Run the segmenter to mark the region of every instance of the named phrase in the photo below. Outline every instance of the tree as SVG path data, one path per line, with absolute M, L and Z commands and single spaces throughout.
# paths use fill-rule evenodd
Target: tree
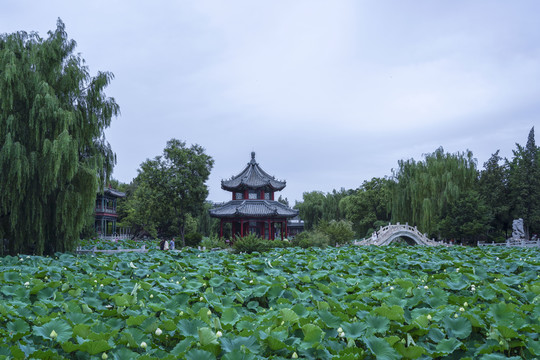
M 115 162 L 115 156 L 104 136 L 104 129 L 110 125 L 112 117 L 119 113 L 119 108 L 114 99 L 105 97 L 104 90 L 114 76 L 110 73 L 100 72 L 93 78 L 82 58 L 74 53 L 76 43 L 68 38 L 64 24 L 58 19 L 56 30 L 48 32 L 48 38 L 43 39 L 36 33 L 19 32 L 0 36 L 0 239 L 6 239 L 9 254 L 23 253 L 48 254 L 72 249 L 79 238 L 80 232 L 92 213 L 99 184 L 104 184 Z
M 323 211 L 325 196 L 322 192 L 318 191 L 314 191 L 310 192 L 303 192 L 303 202 L 296 203 L 295 208 L 299 209 L 299 214 L 300 218 L 304 220 L 306 230 L 311 230 L 315 228 L 323 216 Z
M 158 232 L 168 232 L 179 233 L 184 247 L 185 243 L 186 226 L 189 219 L 198 217 L 204 207 L 205 200 L 208 194 L 208 190 L 205 184 L 209 176 L 214 162 L 212 158 L 204 153 L 204 149 L 198 145 L 187 147 L 185 142 L 175 139 L 171 139 L 167 143 L 162 156 L 158 156 L 152 160 L 147 160 L 141 164 L 138 175 L 136 179 L 139 185 L 136 191 L 136 196 L 141 202 L 135 211 L 142 213 L 146 211 L 151 203 L 151 210 L 154 214 L 154 219 L 162 224 L 166 224 L 166 228 L 162 226 Z M 144 191 L 144 197 L 139 195 Z
M 510 173 L 509 178 L 510 196 L 512 203 L 512 213 L 515 218 L 523 218 L 525 225 L 527 234 L 531 231 L 535 232 L 540 231 L 539 225 L 540 223 L 540 152 L 535 144 L 534 127 L 529 132 L 527 144 L 523 147 L 516 143 L 517 149 L 513 151 L 514 158 L 508 164 Z
M 492 219 L 491 228 L 494 232 L 495 237 L 501 237 L 508 238 L 507 231 L 511 225 L 511 221 L 508 188 L 508 167 L 504 165 L 499 165 L 502 159 L 499 155 L 499 149 L 484 163 L 484 170 L 481 170 L 478 190 L 483 200 L 490 210 Z
M 357 236 L 362 237 L 366 236 L 379 226 L 386 224 L 390 221 L 391 216 L 389 207 L 391 203 L 391 181 L 385 178 L 373 178 L 369 181 L 365 181 L 359 189 L 353 194 L 343 198 L 340 202 L 340 207 L 347 220 L 351 221 Z
M 470 190 L 460 193 L 458 199 L 449 204 L 449 208 L 446 215 L 441 221 L 439 225 L 439 229 L 442 236 L 447 239 L 454 239 L 459 240 L 464 243 L 473 244 L 478 240 L 485 236 L 491 220 L 491 214 L 482 197 L 475 190 Z
M 439 221 L 444 217 L 449 205 L 459 197 L 460 193 L 474 188 L 477 177 L 476 162 L 471 152 L 451 154 L 445 153 L 441 146 L 435 152 L 425 155 L 425 160 L 417 162 L 412 159 L 398 162 L 399 166 L 393 177 L 392 214 L 393 222 L 399 221 L 403 223 L 407 222 L 412 225 L 416 225 L 423 231 L 432 235 L 437 233 Z

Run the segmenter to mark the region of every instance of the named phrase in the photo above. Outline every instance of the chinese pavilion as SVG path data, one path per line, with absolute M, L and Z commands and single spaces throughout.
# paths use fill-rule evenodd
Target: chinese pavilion
M 117 198 L 125 197 L 125 193 L 116 190 L 109 187 L 104 190 L 103 194 L 98 194 L 96 199 L 95 214 L 95 230 L 100 237 L 105 238 L 116 235 L 117 230 L 116 227 L 117 215 L 116 211 L 117 203 Z
M 220 219 L 220 237 L 223 237 L 223 225 L 230 222 L 232 237 L 237 236 L 243 237 L 248 234 L 255 234 L 263 238 L 273 240 L 277 235 L 283 237 L 287 235 L 287 220 L 298 215 L 298 211 L 274 200 L 274 193 L 281 190 L 286 186 L 286 182 L 278 180 L 264 171 L 255 160 L 255 152 L 252 152 L 250 161 L 242 172 L 228 180 L 222 180 L 221 185 L 222 189 L 232 192 L 232 200 L 210 210 L 210 216 Z

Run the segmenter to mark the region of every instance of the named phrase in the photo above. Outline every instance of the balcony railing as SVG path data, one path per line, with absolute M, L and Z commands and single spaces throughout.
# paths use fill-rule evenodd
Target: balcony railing
M 108 208 L 96 207 L 95 210 L 96 213 L 105 213 L 116 214 L 116 209 L 110 208 Z

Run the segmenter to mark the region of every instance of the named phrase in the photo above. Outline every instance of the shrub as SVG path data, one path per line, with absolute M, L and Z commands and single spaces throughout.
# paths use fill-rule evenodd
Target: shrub
M 236 253 L 239 253 L 243 252 L 247 253 L 258 252 L 263 252 L 268 250 L 273 247 L 270 241 L 264 240 L 258 236 L 253 234 L 249 234 L 242 238 L 238 237 L 235 240 L 233 244 L 233 248 Z
M 355 235 L 354 231 L 352 229 L 352 223 L 348 221 L 344 220 L 337 221 L 333 220 L 331 222 L 325 223 L 321 223 L 318 228 L 318 231 L 328 236 L 329 241 L 329 245 L 335 246 L 347 243 L 353 240 Z
M 325 248 L 329 245 L 329 240 L 328 236 L 318 231 L 304 231 L 296 236 L 292 243 L 294 246 L 298 246 L 304 248 L 314 247 Z
M 195 247 L 200 245 L 202 239 L 202 235 L 200 233 L 194 232 L 192 232 L 185 235 L 185 242 L 186 246 L 188 246 Z
M 229 247 L 225 242 L 224 240 L 214 235 L 210 237 L 206 237 L 201 241 L 200 246 L 204 247 L 207 249 L 214 249 L 218 248 L 225 249 Z

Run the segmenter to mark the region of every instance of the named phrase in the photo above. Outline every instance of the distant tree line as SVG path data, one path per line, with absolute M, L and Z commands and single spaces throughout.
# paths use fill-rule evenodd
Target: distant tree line
M 315 229 L 320 223 L 335 220 L 349 220 L 357 237 L 362 238 L 370 235 L 373 231 L 390 222 L 408 223 L 433 237 L 472 244 L 478 240 L 501 241 L 511 236 L 513 218 L 523 218 L 526 234 L 537 234 L 540 230 L 540 152 L 535 143 L 534 127 L 530 130 L 526 146 L 516 144 L 512 159 L 503 159 L 497 150 L 479 171 L 472 152 L 445 153 L 442 146 L 419 161 L 412 159 L 398 161 L 398 166 L 390 177 L 376 178 L 366 181 L 357 189 L 334 191 L 326 194 L 316 191 L 303 193 L 303 201 L 295 204 L 308 230 Z

